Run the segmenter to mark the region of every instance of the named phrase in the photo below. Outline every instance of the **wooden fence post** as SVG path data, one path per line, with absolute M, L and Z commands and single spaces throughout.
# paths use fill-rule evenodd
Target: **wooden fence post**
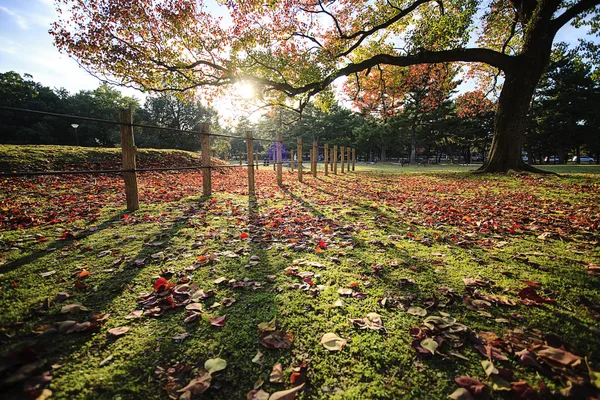
M 290 166 L 292 173 L 294 169 L 294 154 L 295 154 L 294 150 L 291 150 L 290 153 Z
M 139 209 L 139 200 L 137 180 L 137 176 L 135 171 L 136 167 L 136 156 L 137 148 L 135 147 L 132 123 L 132 114 L 130 108 L 124 108 L 120 110 L 120 122 L 124 125 L 120 125 L 121 146 L 122 150 L 123 170 L 132 170 L 132 172 L 124 172 L 123 175 L 125 186 L 127 210 L 130 211 L 134 211 Z
M 277 184 L 280 186 L 284 185 L 282 183 L 282 136 L 280 132 L 276 135 L 276 162 Z
M 337 168 L 338 146 L 336 145 L 334 145 L 333 156 L 333 169 L 334 175 L 337 175 Z
M 310 171 L 312 175 L 314 163 L 313 162 L 313 152 L 312 148 L 309 148 L 309 153 Z
M 346 148 L 347 152 L 347 158 L 346 156 L 347 165 L 346 172 L 348 173 L 350 172 L 351 156 L 351 148 L 349 147 Z
M 318 154 L 318 144 L 317 140 L 314 140 L 313 143 L 313 157 L 314 167 L 312 171 L 313 177 L 316 177 L 317 175 Z
M 242 163 L 243 153 L 241 152 L 240 151 L 239 158 L 239 164 L 241 167 Z
M 201 147 L 202 165 L 204 168 L 202 169 L 203 181 L 203 196 L 212 196 L 211 165 L 211 160 L 210 137 L 210 125 L 207 123 L 202 123 L 200 128 L 201 132 Z
M 353 173 L 355 171 L 355 167 L 356 155 L 355 148 L 352 148 L 352 169 Z
M 328 176 L 328 171 L 329 153 L 328 145 L 327 142 L 324 146 L 324 175 L 327 176 Z
M 297 163 L 298 171 L 298 181 L 302 183 L 303 179 L 303 173 L 302 168 L 303 170 L 302 161 L 302 146 L 303 148 L 302 138 L 298 138 L 297 145 L 297 155 L 298 165 Z
M 341 146 L 340 150 L 341 166 L 341 174 L 343 174 L 345 169 L 344 168 L 345 164 L 344 166 L 345 148 L 344 146 Z
M 254 197 L 255 195 L 254 167 L 254 154 L 252 134 L 249 129 L 246 133 L 247 150 L 247 154 L 248 160 L 247 158 L 248 176 L 248 184 L 249 196 Z

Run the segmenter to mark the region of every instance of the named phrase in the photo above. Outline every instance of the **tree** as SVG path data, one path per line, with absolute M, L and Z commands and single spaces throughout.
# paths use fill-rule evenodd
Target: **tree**
M 53 117 L 48 117 L 36 114 L 14 111 L 2 110 L 0 121 L 0 142 L 4 143 L 25 144 L 31 143 L 36 144 L 48 143 L 63 144 L 74 144 L 74 140 L 70 142 L 69 131 L 69 126 L 66 121 Z M 38 111 L 65 112 L 63 100 L 49 88 L 33 81 L 32 76 L 27 73 L 23 76 L 13 71 L 0 74 L 0 105 L 9 107 L 33 109 Z
M 367 74 L 355 74 L 344 86 L 345 91 L 351 96 L 355 105 L 363 115 L 370 115 L 381 119 L 385 119 L 402 114 L 407 122 L 410 132 L 410 162 L 415 164 L 418 141 L 417 132 L 419 127 L 427 118 L 427 113 L 431 114 L 440 108 L 443 103 L 449 100 L 449 96 L 459 83 L 454 80 L 458 71 L 449 64 L 442 64 L 430 65 L 422 64 L 408 67 L 379 66 Z M 379 137 L 387 137 L 380 132 Z M 387 138 L 382 143 L 390 143 Z M 386 153 L 384 148 L 381 153 Z
M 526 136 L 527 149 L 532 153 L 537 151 L 538 155 L 557 156 L 559 163 L 566 163 L 569 152 L 574 150 L 575 156 L 580 156 L 582 148 L 587 146 L 593 149 L 594 138 L 599 130 L 593 122 L 596 117 L 598 106 L 598 85 L 591 77 L 592 71 L 581 59 L 577 53 L 568 50 L 563 46 L 558 46 L 553 55 L 553 59 L 544 74 L 536 91 L 530 114 L 530 122 Z
M 120 84 L 154 90 L 204 88 L 220 88 L 246 79 L 262 87 L 264 99 L 280 102 L 287 96 L 299 96 L 301 107 L 312 97 L 326 90 L 336 78 L 372 69 L 378 65 L 404 66 L 453 62 L 481 63 L 503 73 L 504 79 L 494 124 L 494 135 L 489 157 L 482 169 L 488 172 L 531 169 L 522 162 L 521 151 L 527 112 L 536 86 L 549 60 L 553 41 L 560 28 L 572 21 L 591 24 L 593 33 L 597 33 L 600 19 L 599 0 L 492 0 L 481 4 L 483 13 L 478 13 L 479 2 L 475 0 L 384 0 L 295 1 L 231 0 L 226 2 L 234 24 L 221 25 L 218 18 L 212 17 L 202 1 L 192 0 L 169 1 L 133 0 L 124 4 L 118 0 L 57 0 L 61 15 L 52 28 L 56 45 L 74 57 L 91 72 L 113 75 Z M 474 41 L 479 47 L 467 47 L 472 33 L 477 36 Z
M 139 138 L 139 144 L 159 148 L 170 148 L 194 151 L 199 150 L 201 141 L 199 133 L 202 123 L 210 123 L 215 134 L 220 130 L 217 120 L 217 113 L 214 109 L 205 106 L 193 98 L 186 98 L 169 93 L 162 93 L 156 96 L 148 97 L 145 102 L 143 112 L 140 116 L 146 124 L 186 131 L 195 131 L 193 132 L 183 132 L 149 128 L 143 128 Z M 221 145 L 220 151 L 226 151 Z

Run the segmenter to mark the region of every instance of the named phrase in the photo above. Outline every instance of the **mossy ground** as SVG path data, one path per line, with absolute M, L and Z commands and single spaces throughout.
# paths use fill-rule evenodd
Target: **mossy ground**
M 155 399 L 168 398 L 155 373 L 156 367 L 190 363 L 200 371 L 206 359 L 220 357 L 228 362 L 227 368 L 214 376 L 212 388 L 201 396 L 210 399 L 244 399 L 257 380 L 265 380 L 264 390 L 271 392 L 287 388 L 292 365 L 307 360 L 307 390 L 298 396 L 302 399 L 444 399 L 457 388 L 453 378 L 466 375 L 484 380 L 480 354 L 469 344 L 457 350 L 469 360 L 441 356 L 419 357 L 411 346 L 410 328 L 419 326 L 424 318 L 379 305 L 380 298 L 397 296 L 412 297 L 411 304 L 423 307 L 446 286 L 465 296 L 463 278 L 472 277 L 493 281 L 493 286 L 481 289 L 490 294 L 504 294 L 518 303 L 517 292 L 524 287 L 523 280 L 540 282 L 544 294 L 557 300 L 541 307 L 492 305 L 490 317 L 468 310 L 460 300 L 430 313 L 446 312 L 475 331 L 492 331 L 501 336 L 506 329 L 522 326 L 556 335 L 594 363 L 598 363 L 600 344 L 598 323 L 576 300 L 580 294 L 596 303 L 600 302 L 600 277 L 586 274 L 585 263 L 600 263 L 598 236 L 600 185 L 598 175 L 533 176 L 527 175 L 481 176 L 439 170 L 360 167 L 356 173 L 325 177 L 305 175 L 304 184 L 296 183 L 295 174 L 284 172 L 284 188 L 274 186 L 275 174 L 269 167 L 257 171 L 257 201 L 250 201 L 245 191 L 245 171 L 238 169 L 218 176 L 213 198 L 191 196 L 156 204 L 143 202 L 141 210 L 126 214 L 120 195 L 109 196 L 94 222 L 78 218 L 2 231 L 0 262 L 2 356 L 28 346 L 44 358 L 53 378 L 48 387 L 57 399 L 88 398 Z M 199 255 L 235 251 L 239 258 L 217 255 L 218 261 L 185 273 L 204 290 L 216 289 L 215 297 L 205 300 L 203 317 L 191 323 L 183 323 L 185 311 L 178 307 L 158 317 L 124 318 L 138 307 L 139 294 L 152 291 L 152 283 L 169 269 L 176 274 L 195 263 Z M 36 327 L 68 319 L 86 320 L 98 312 L 111 315 L 97 332 L 34 334 Z M 277 317 L 277 325 L 295 336 L 290 350 L 272 350 L 260 347 L 257 324 Z M 290 286 L 303 280 L 284 271 L 297 258 L 321 263 L 326 267 L 301 266 L 299 270 L 315 272 L 314 284 L 323 285 L 316 296 Z M 371 311 L 381 314 L 385 331 L 358 330 L 349 319 L 363 317 Z M 534 386 L 541 378 L 553 389 L 561 386 L 510 359 L 505 365 Z M 350 340 L 340 352 L 329 352 L 318 342 L 327 331 Z M 263 286 L 255 290 L 214 284 L 221 275 L 229 279 L 259 281 Z M 7 180 L 3 181 L 2 205 L 6 210 L 23 195 Z M 339 289 L 354 286 L 368 295 L 365 299 L 343 297 L 344 307 L 334 307 Z M 282 362 L 287 384 L 267 383 L 273 363 Z M 64 304 L 78 302 L 91 311 L 65 315 L 59 312 Z M 59 291 L 71 295 L 63 305 L 52 301 L 48 310 L 38 310 L 47 299 L 54 299 Z M 106 330 L 123 325 L 132 329 L 124 336 L 113 339 Z M 70 191 L 68 182 L 56 176 L 51 190 Z M 209 317 L 228 315 L 225 327 L 210 326 Z M 229 296 L 237 300 L 230 308 L 209 306 Z M 259 349 L 264 355 L 263 367 L 251 361 Z M 22 384 L 13 386 L 8 395 L 23 396 Z M 83 280 L 73 276 L 83 267 L 91 273 Z M 74 233 L 75 240 L 58 240 L 65 230 Z M 182 342 L 171 339 L 183 331 L 191 334 Z M 148 261 L 140 268 L 131 262 L 143 257 Z M 81 291 L 73 286 L 78 279 L 88 285 Z M 319 240 L 325 240 L 328 248 L 316 251 Z M 258 265 L 249 265 L 251 255 L 260 257 Z M 519 313 L 523 320 L 509 318 L 509 312 Z M 191 175 L 201 189 L 200 173 Z M 160 175 L 174 181 L 184 175 Z M 509 398 L 509 394 L 498 392 L 494 398 Z M 41 277 L 45 271 L 57 271 L 52 276 Z M 404 277 L 415 281 L 402 286 Z M 99 366 L 110 355 L 113 360 Z

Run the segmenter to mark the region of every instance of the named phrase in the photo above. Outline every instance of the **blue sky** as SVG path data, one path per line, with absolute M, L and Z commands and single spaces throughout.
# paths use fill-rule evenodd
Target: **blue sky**
M 34 80 L 50 87 L 63 87 L 73 93 L 83 89 L 88 90 L 94 89 L 99 86 L 99 81 L 80 68 L 77 63 L 66 55 L 59 53 L 52 43 L 52 38 L 48 31 L 50 25 L 56 16 L 53 0 L 0 0 L 0 72 L 15 71 L 22 74 L 27 73 L 32 74 Z M 565 26 L 559 33 L 556 41 L 563 41 L 573 44 L 577 44 L 577 38 L 582 35 L 582 31 L 570 26 Z M 121 89 L 124 94 L 142 98 L 141 93 L 132 89 Z

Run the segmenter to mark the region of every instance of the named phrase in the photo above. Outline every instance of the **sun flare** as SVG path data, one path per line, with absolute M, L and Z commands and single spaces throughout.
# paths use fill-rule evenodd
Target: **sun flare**
M 251 99 L 255 97 L 255 89 L 253 85 L 251 83 L 247 82 L 243 82 L 243 83 L 238 84 L 236 90 L 237 94 L 244 99 Z

